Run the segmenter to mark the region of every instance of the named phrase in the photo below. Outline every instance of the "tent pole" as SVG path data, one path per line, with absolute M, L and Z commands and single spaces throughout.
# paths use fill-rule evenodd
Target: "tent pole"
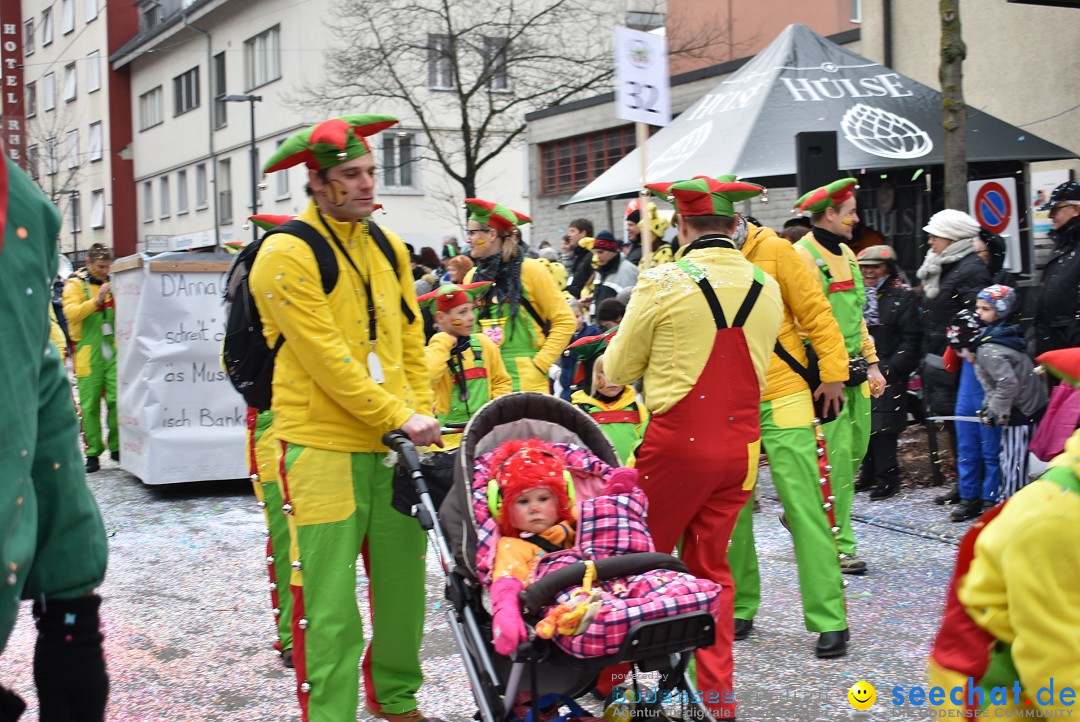
M 639 190 L 642 225 L 641 238 L 643 268 L 647 269 L 651 267 L 652 251 L 652 230 L 650 222 L 651 218 L 648 212 L 648 205 L 649 193 L 645 187 L 648 180 L 646 176 L 648 163 L 647 159 L 646 146 L 649 135 L 648 130 L 648 123 L 636 122 L 636 140 L 640 163 L 641 185 Z

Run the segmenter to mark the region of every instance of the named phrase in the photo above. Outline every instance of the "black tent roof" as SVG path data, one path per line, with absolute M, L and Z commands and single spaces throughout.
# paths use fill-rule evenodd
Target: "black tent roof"
M 798 23 L 789 26 L 764 50 L 647 141 L 649 182 L 728 173 L 760 180 L 796 174 L 796 134 L 808 131 L 836 131 L 840 169 L 882 169 L 943 164 L 942 94 L 833 43 Z M 968 162 L 1017 160 L 1027 162 L 1075 158 L 1076 154 L 969 106 L 966 127 Z M 636 193 L 641 183 L 637 149 L 577 193 L 568 204 Z

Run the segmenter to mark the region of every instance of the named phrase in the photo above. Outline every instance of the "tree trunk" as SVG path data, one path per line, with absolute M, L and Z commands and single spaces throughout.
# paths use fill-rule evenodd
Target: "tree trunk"
M 965 144 L 965 123 L 966 113 L 962 89 L 962 64 L 967 52 L 961 36 L 960 0 L 940 0 L 941 28 L 941 60 L 939 74 L 942 91 L 942 104 L 944 136 L 944 162 L 945 208 L 967 210 L 967 168 Z

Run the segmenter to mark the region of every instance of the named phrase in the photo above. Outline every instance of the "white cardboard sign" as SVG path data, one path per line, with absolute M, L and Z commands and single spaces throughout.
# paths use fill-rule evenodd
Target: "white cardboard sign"
M 670 87 L 666 37 L 623 27 L 614 27 L 616 116 L 625 120 L 659 126 L 666 126 L 671 122 Z
M 149 485 L 248 477 L 245 449 L 246 403 L 231 385 L 218 360 L 225 326 L 222 298 L 223 271 L 154 271 L 147 256 L 141 265 L 113 273 L 113 293 L 116 300 L 118 401 L 122 467 Z

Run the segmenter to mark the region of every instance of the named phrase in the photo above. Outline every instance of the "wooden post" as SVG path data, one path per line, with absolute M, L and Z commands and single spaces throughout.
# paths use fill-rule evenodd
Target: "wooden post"
M 647 123 L 636 122 L 636 140 L 640 163 L 641 181 L 641 188 L 639 192 L 640 202 L 640 213 L 642 220 L 641 242 L 643 267 L 647 269 L 651 267 L 652 245 L 652 231 L 649 221 L 648 206 L 649 192 L 645 189 L 647 168 L 647 154 L 646 145 L 649 135 Z
M 967 210 L 967 168 L 965 140 L 965 126 L 966 110 L 962 89 L 962 65 L 966 55 L 966 47 L 962 39 L 959 0 L 940 0 L 941 32 L 941 46 L 939 74 L 942 90 L 944 141 L 944 203 L 946 208 Z

